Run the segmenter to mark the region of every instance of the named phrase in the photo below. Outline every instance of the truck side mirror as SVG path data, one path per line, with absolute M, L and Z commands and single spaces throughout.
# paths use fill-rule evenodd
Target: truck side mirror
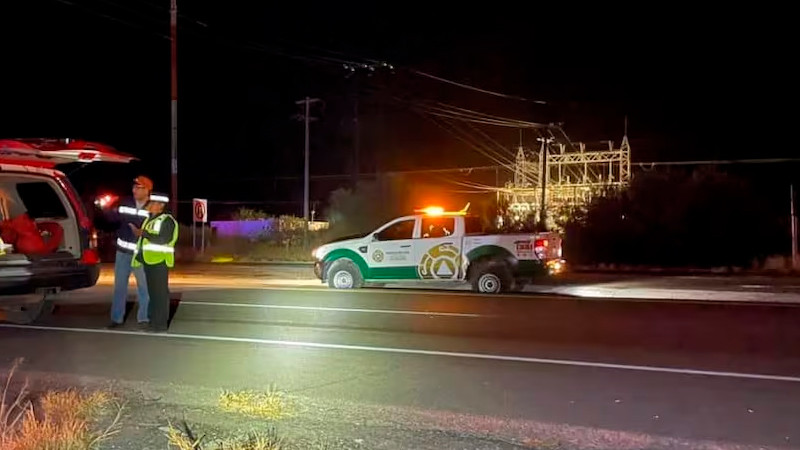
M 378 241 L 380 241 L 379 234 L 380 233 L 374 233 L 372 236 L 372 240 L 373 242 Z

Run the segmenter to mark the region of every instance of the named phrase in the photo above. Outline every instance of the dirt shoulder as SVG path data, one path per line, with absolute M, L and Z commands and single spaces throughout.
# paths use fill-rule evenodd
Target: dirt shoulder
M 23 372 L 18 375 L 29 379 L 34 392 L 74 388 L 90 391 L 102 390 L 109 392 L 125 405 L 119 433 L 99 447 L 120 450 L 162 450 L 167 447 L 167 431 L 170 424 L 180 429 L 185 422 L 197 436 L 203 436 L 204 449 L 215 449 L 215 443 L 243 437 L 252 432 L 271 433 L 281 439 L 280 450 L 301 449 L 324 450 L 355 449 L 401 449 L 438 450 L 489 449 L 496 450 L 531 449 L 662 449 L 685 448 L 710 449 L 748 449 L 753 447 L 711 442 L 686 441 L 643 434 L 506 418 L 475 416 L 442 411 L 325 400 L 283 393 L 281 407 L 266 416 L 247 415 L 240 412 L 226 411 L 220 401 L 222 390 L 181 384 L 161 384 L 35 372 Z

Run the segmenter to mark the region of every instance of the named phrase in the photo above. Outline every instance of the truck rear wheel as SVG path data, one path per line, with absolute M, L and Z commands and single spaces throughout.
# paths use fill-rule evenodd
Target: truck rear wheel
M 329 287 L 335 289 L 357 289 L 363 287 L 363 278 L 358 268 L 349 260 L 341 259 L 332 263 L 331 267 L 329 268 L 327 278 Z
M 505 292 L 511 289 L 513 284 L 513 280 L 508 269 L 504 264 L 494 263 L 484 263 L 477 267 L 472 275 L 470 282 L 471 282 L 473 291 L 481 293 L 494 294 Z

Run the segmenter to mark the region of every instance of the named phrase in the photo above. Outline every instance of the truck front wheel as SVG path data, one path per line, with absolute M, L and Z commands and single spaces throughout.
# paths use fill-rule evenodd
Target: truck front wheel
M 350 260 L 341 259 L 334 262 L 328 270 L 328 284 L 330 288 L 339 289 L 355 289 L 363 287 L 363 279 L 359 270 Z
M 481 293 L 495 294 L 507 291 L 513 286 L 513 280 L 506 266 L 502 264 L 492 263 L 485 263 L 477 267 L 470 280 L 472 285 L 473 291 Z

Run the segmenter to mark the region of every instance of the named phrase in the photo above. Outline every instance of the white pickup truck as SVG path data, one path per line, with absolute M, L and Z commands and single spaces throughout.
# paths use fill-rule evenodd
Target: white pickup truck
M 361 288 L 365 283 L 409 282 L 469 282 L 475 292 L 496 293 L 519 290 L 536 276 L 547 275 L 561 271 L 564 266 L 562 258 L 561 238 L 555 233 L 499 234 L 483 234 L 480 218 L 467 215 L 465 211 L 445 212 L 438 208 L 427 208 L 418 214 L 398 218 L 389 222 L 368 235 L 329 243 L 314 249 L 315 275 L 332 288 L 341 289 Z

